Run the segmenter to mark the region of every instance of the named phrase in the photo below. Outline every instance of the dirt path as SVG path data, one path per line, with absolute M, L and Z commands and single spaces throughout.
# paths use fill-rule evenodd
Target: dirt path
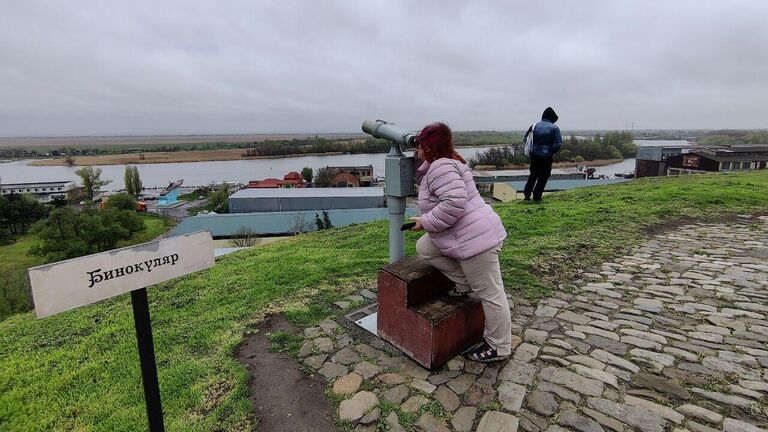
M 259 332 L 248 336 L 236 353 L 238 360 L 245 364 L 250 372 L 249 389 L 249 397 L 253 404 L 258 422 L 257 430 L 261 432 L 273 432 L 336 431 L 333 408 L 324 395 L 325 383 L 316 377 L 302 373 L 296 360 L 286 353 L 268 351 L 271 344 L 265 334 L 281 330 L 293 332 L 297 329 L 281 317 L 275 316 L 267 319 L 260 328 Z

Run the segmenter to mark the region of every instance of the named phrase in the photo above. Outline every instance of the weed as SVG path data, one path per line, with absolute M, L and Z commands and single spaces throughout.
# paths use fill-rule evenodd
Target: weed
M 495 399 L 485 404 L 482 404 L 477 407 L 478 409 L 478 414 L 480 417 L 484 413 L 488 411 L 495 411 L 500 410 L 504 407 L 503 406 L 499 400 Z
M 270 351 L 275 352 L 284 352 L 296 357 L 304 341 L 303 336 L 287 332 L 283 330 L 279 330 L 275 332 L 266 334 L 267 339 L 271 342 Z

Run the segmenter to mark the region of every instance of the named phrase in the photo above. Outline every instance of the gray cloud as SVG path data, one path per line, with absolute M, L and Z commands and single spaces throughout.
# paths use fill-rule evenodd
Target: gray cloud
M 357 131 L 362 120 L 371 117 L 395 120 L 405 127 L 417 128 L 429 121 L 445 120 L 458 129 L 522 130 L 549 104 L 560 113 L 562 128 L 622 128 L 629 121 L 642 128 L 766 128 L 764 103 L 768 98 L 768 30 L 764 24 L 768 3 L 760 1 L 550 1 L 538 6 L 527 2 L 397 1 L 379 2 L 357 1 L 288 2 L 278 1 L 227 1 L 223 2 L 151 1 L 114 2 L 92 1 L 57 2 L 5 0 L 0 20 L 0 135 L 133 134 L 315 132 Z

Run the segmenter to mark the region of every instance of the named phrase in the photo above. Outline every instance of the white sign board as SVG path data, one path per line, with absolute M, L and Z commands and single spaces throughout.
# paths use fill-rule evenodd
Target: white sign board
M 41 318 L 139 289 L 214 266 L 213 242 L 209 231 L 203 231 L 120 249 L 105 252 L 36 267 L 28 269 L 37 317 Z

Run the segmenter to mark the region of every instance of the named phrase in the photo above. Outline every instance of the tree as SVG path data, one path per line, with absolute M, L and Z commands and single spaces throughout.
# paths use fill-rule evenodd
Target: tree
M 45 217 L 50 209 L 27 194 L 12 194 L 0 197 L 0 232 L 5 231 L 12 235 L 18 235 L 26 233 L 29 228 L 38 220 Z
M 111 195 L 106 199 L 105 206 L 106 209 L 124 210 L 131 211 L 135 211 L 137 207 L 137 204 L 134 196 L 128 193 L 119 193 L 117 194 Z
M 326 167 L 324 168 L 320 168 L 317 172 L 314 179 L 314 186 L 319 187 L 330 187 L 332 182 L 333 177 L 335 173 L 333 169 Z
M 333 227 L 332 222 L 331 224 L 330 218 L 327 212 L 328 211 L 323 210 L 322 212 L 323 218 L 322 216 L 323 222 L 322 220 L 324 229 L 328 229 Z
M 145 229 L 143 220 L 134 212 L 113 209 L 102 211 L 88 206 L 80 212 L 70 207 L 64 207 L 52 210 L 48 218 L 37 222 L 32 229 L 41 242 L 30 250 L 30 254 L 42 256 L 49 261 L 57 261 L 114 249 L 120 241 L 127 240 L 135 233 Z
M 302 169 L 301 173 L 303 178 L 309 183 L 311 183 L 313 179 L 313 169 L 309 167 L 306 167 Z
M 124 177 L 125 187 L 127 193 L 134 196 L 138 196 L 141 192 L 143 188 L 140 178 L 139 172 L 137 166 L 126 166 Z
M 292 234 L 297 235 L 305 232 L 310 231 L 310 225 L 302 214 L 297 213 L 293 214 L 289 220 L 289 230 Z
M 50 200 L 49 204 L 54 207 L 63 207 L 68 205 L 68 201 L 66 197 L 62 195 L 56 195 Z
M 211 193 L 209 197 L 209 201 L 214 211 L 218 213 L 228 213 L 228 207 L 229 187 L 225 185 L 224 187 Z
M 316 212 L 314 221 L 318 231 L 324 229 L 324 225 L 322 220 L 321 220 L 319 215 Z
M 251 247 L 256 245 L 261 242 L 255 231 L 245 226 L 241 226 L 234 234 L 234 238 L 230 239 L 229 244 L 233 247 Z
M 83 196 L 89 200 L 93 200 L 94 194 L 97 191 L 102 187 L 110 183 L 110 181 L 105 181 L 100 178 L 102 172 L 102 168 L 94 168 L 90 166 L 86 166 L 76 171 L 76 174 L 81 177 L 83 188 Z
M 102 212 L 102 219 L 111 222 L 116 222 L 124 229 L 128 232 L 128 238 L 139 232 L 144 231 L 146 227 L 142 218 L 135 210 L 128 211 L 113 209 L 109 209 Z

